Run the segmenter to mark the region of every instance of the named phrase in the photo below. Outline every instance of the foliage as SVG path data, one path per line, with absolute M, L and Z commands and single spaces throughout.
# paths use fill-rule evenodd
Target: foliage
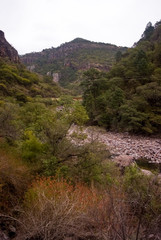
M 20 153 L 22 158 L 30 169 L 47 176 L 57 175 L 73 179 L 74 182 L 76 178 L 90 185 L 92 181 L 96 182 L 100 182 L 100 179 L 106 175 L 101 173 L 103 168 L 102 162 L 105 158 L 104 153 L 105 152 L 104 148 L 92 142 L 83 146 L 78 146 L 72 143 L 72 139 L 68 139 L 68 131 L 73 123 L 77 123 L 80 127 L 89 119 L 84 108 L 78 101 L 71 104 L 67 104 L 65 108 L 61 111 L 57 111 L 55 107 L 51 106 L 46 106 L 45 104 L 38 102 L 27 102 L 22 105 L 6 103 L 2 102 L 1 105 L 1 136 L 12 142 Z M 108 158 L 108 154 L 106 154 L 106 158 Z M 72 136 L 73 140 L 74 136 Z
M 19 129 L 18 122 L 18 114 L 17 114 L 19 110 L 18 106 L 14 104 L 10 103 L 5 103 L 3 101 L 0 107 L 0 136 L 5 138 L 9 141 L 15 140 L 18 136 L 20 134 Z
M 14 64 L 8 61 L 8 62 L 3 59 L 0 59 L 1 63 L 0 64 L 0 94 L 2 98 L 10 96 L 15 98 L 20 102 L 27 102 L 29 98 L 27 97 L 34 97 L 39 94 L 43 97 L 50 96 L 54 97 L 55 96 L 59 96 L 61 92 L 61 89 L 56 84 L 51 82 L 47 83 L 45 83 L 45 79 L 44 79 L 36 74 L 29 71 L 22 65 L 20 64 Z
M 22 158 L 25 160 L 30 163 L 36 163 L 39 159 L 41 154 L 43 154 L 45 148 L 44 144 L 41 143 L 36 137 L 33 133 L 32 131 L 26 131 L 24 134 L 24 140 L 22 144 Z
M 125 192 L 126 191 L 128 195 L 128 201 L 130 202 L 131 210 L 132 211 L 134 212 L 138 219 L 137 238 L 138 240 L 139 238 L 139 232 L 142 226 L 146 226 L 147 232 L 146 234 L 148 234 L 149 227 L 153 226 L 154 228 L 158 225 L 160 220 L 159 220 L 158 216 L 160 216 L 161 212 L 161 206 L 160 202 L 161 192 L 161 186 L 158 180 L 155 176 L 156 175 L 151 176 L 147 176 L 143 174 L 135 167 L 131 167 L 126 169 L 124 181 Z
M 108 74 L 95 69 L 91 69 L 85 72 L 82 87 L 84 91 L 82 107 L 81 98 L 74 98 L 67 93 L 57 98 L 62 90 L 52 82 L 50 77 L 44 78 L 29 72 L 21 65 L 16 65 L 0 60 L 0 90 L 1 94 L 0 105 L 0 214 L 2 225 L 15 221 L 19 232 L 17 239 L 63 239 L 67 238 L 104 240 L 111 239 L 136 239 L 148 239 L 152 233 L 155 239 L 160 232 L 161 216 L 161 186 L 156 175 L 146 176 L 136 167 L 127 168 L 123 176 L 119 169 L 110 159 L 110 153 L 105 146 L 97 142 L 97 138 L 93 134 L 89 142 L 88 134 L 83 133 L 83 126 L 90 117 L 91 122 L 116 131 L 121 130 L 140 133 L 161 133 L 161 92 L 160 37 L 159 33 L 160 23 L 158 23 L 150 33 L 148 28 L 152 25 L 148 26 L 142 38 L 135 47 L 131 49 L 125 54 L 118 53 L 116 57 L 116 63 Z M 72 66 L 76 67 L 77 63 L 73 62 Z M 11 216 L 5 216 L 8 212 Z M 81 39 L 77 39 L 80 44 Z
M 124 179 L 120 179 L 120 183 L 114 184 L 104 190 L 98 191 L 94 188 L 90 188 L 79 183 L 74 183 L 74 185 L 60 178 L 56 179 L 52 177 L 48 178 L 39 178 L 34 181 L 26 193 L 24 198 L 23 213 L 20 217 L 21 225 L 21 230 L 19 236 L 20 239 L 29 239 L 33 238 L 48 239 L 61 239 L 72 235 L 77 240 L 81 235 L 81 239 L 86 239 L 90 236 L 95 240 L 105 239 L 147 239 L 151 232 L 153 232 L 151 226 L 155 227 L 159 224 L 158 217 L 160 213 L 160 196 L 161 192 L 158 188 L 157 182 L 153 179 L 142 175 L 136 168 L 130 168 L 126 171 Z M 158 230 L 153 234 L 157 237 Z
M 161 94 L 160 79 L 160 51 L 161 49 L 160 40 L 156 38 L 156 31 L 159 37 L 160 35 L 160 24 L 154 27 L 149 23 L 146 28 L 141 40 L 136 45 L 134 48 L 128 50 L 128 52 L 119 57 L 119 52 L 118 55 L 119 58 L 108 74 L 106 74 L 96 70 L 90 70 L 84 73 L 84 80 L 82 84 L 84 92 L 83 95 L 83 103 L 92 122 L 96 124 L 104 126 L 109 129 L 113 129 L 138 133 L 145 133 L 152 134 L 161 132 L 161 119 L 160 104 L 161 100 L 160 98 Z
M 76 39 L 68 43 L 63 44 L 57 48 L 44 49 L 42 54 L 41 52 L 37 53 L 30 53 L 20 57 L 26 66 L 35 64 L 35 71 L 45 76 L 47 73 L 52 76 L 53 73 L 59 73 L 60 78 L 59 82 L 61 86 L 69 88 L 72 83 L 80 82 L 81 77 L 83 71 L 91 67 L 95 67 L 98 69 L 102 69 L 107 70 L 111 67 L 113 62 L 115 62 L 115 55 L 119 49 L 121 53 L 126 51 L 126 48 L 121 48 L 114 45 L 108 44 L 91 42 L 83 39 L 81 41 Z
M 42 178 L 35 181 L 25 195 L 24 206 L 25 211 L 21 219 L 23 223 L 23 227 L 18 239 L 29 239 L 33 238 L 46 239 L 61 239 L 72 234 L 77 235 L 81 234 L 79 227 L 78 220 L 79 217 L 87 212 L 89 207 L 93 205 L 97 200 L 95 193 L 83 185 L 78 183 L 74 186 L 62 179 L 58 181 L 52 178 Z
M 0 145 L 1 143 L 0 154 L 0 213 L 5 213 L 5 214 L 11 211 L 14 207 L 19 205 L 22 199 L 23 195 L 26 190 L 31 177 L 26 166 L 23 163 L 20 158 L 20 157 L 14 155 L 9 146 L 8 145 L 4 148 L 2 147 L 3 143 L 1 139 Z
M 78 102 L 76 102 L 73 107 L 72 111 L 71 112 L 71 122 L 72 122 L 76 124 L 81 126 L 85 124 L 89 119 L 88 115 L 87 114 L 86 109 Z
M 153 27 L 151 22 L 150 21 L 147 25 L 145 30 L 143 34 L 142 33 L 142 38 L 145 39 L 149 39 L 153 33 L 154 29 L 154 27 Z

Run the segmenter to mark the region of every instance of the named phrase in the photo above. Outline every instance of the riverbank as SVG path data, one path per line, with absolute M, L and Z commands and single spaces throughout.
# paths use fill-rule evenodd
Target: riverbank
M 141 158 L 145 158 L 149 160 L 150 162 L 155 163 L 161 163 L 161 139 L 156 137 L 156 138 L 147 137 L 138 135 L 131 135 L 128 133 L 123 133 L 107 132 L 103 129 L 98 127 L 89 127 L 85 128 L 82 128 L 80 133 L 86 135 L 86 139 L 81 141 L 89 142 L 90 141 L 96 140 L 106 145 L 108 147 L 106 148 L 110 150 L 111 155 L 116 156 L 123 155 L 127 155 L 131 157 L 135 160 Z M 73 134 L 75 132 L 80 131 L 76 125 L 73 125 L 69 131 L 69 135 Z

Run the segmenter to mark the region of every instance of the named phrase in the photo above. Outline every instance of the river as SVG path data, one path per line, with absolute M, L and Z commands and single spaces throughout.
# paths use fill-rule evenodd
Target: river
M 122 133 L 108 132 L 101 128 L 97 127 L 85 127 L 81 128 L 81 131 L 76 125 L 72 125 L 72 126 L 69 132 L 70 135 L 75 132 L 78 132 L 82 134 L 86 135 L 86 139 L 79 143 L 83 145 L 83 142 L 88 142 L 92 140 L 96 140 L 105 144 L 110 151 L 110 153 L 114 156 L 125 155 L 130 156 L 135 160 L 141 158 L 145 158 L 149 160 L 149 162 L 154 163 L 160 163 L 161 165 L 161 139 L 156 137 L 151 137 L 136 135 L 131 135 L 128 133 Z

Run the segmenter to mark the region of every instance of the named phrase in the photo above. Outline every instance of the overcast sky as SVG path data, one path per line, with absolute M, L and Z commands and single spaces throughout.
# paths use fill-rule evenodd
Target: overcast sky
M 46 48 L 56 47 L 65 42 L 71 41 L 75 38 L 80 37 L 88 40 L 115 44 L 119 46 L 124 46 L 131 47 L 135 42 L 139 40 L 149 20 L 153 25 L 157 21 L 161 20 L 161 0 L 0 0 L 0 30 L 4 31 L 7 40 L 18 50 L 19 54 L 36 51 L 40 51 Z

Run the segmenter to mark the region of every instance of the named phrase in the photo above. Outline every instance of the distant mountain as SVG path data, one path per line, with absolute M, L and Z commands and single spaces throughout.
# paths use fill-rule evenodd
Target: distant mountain
M 5 37 L 4 32 L 0 30 L 0 57 L 9 59 L 11 61 L 15 63 L 18 63 L 19 62 L 19 58 L 18 53 L 15 48 L 14 48 L 6 41 Z
M 60 46 L 56 48 L 45 49 L 41 52 L 35 52 L 27 54 L 21 56 L 21 61 L 31 70 L 41 74 L 46 75 L 52 76 L 54 81 L 58 81 L 62 86 L 66 86 L 70 83 L 74 82 L 80 78 L 82 72 L 91 68 L 94 68 L 108 72 L 115 60 L 115 56 L 118 51 L 125 52 L 127 48 L 123 47 L 118 47 L 114 45 L 102 43 L 92 42 L 81 38 L 77 38 L 70 42 L 65 43 Z

